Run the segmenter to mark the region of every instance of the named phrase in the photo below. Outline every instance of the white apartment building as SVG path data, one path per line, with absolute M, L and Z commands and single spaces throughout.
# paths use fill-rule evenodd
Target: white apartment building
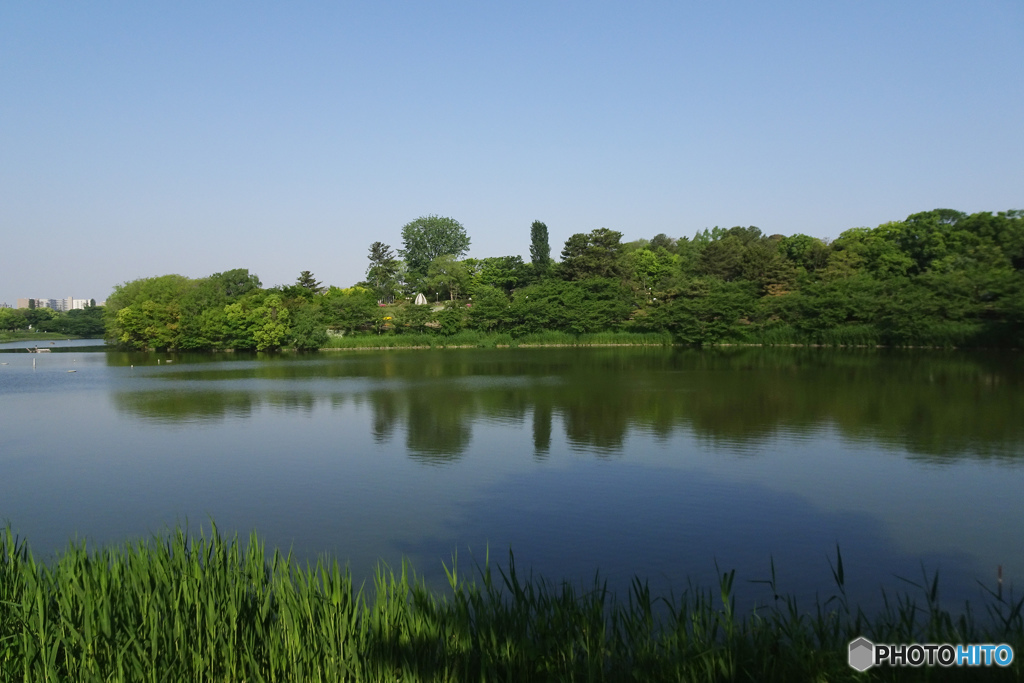
M 29 298 L 19 298 L 17 301 L 17 308 L 30 308 L 33 301 L 36 308 L 48 308 L 57 311 L 66 311 L 78 309 L 84 309 L 90 306 L 92 299 L 78 299 L 71 297 L 61 299 Z M 97 304 L 102 306 L 105 302 L 102 302 Z

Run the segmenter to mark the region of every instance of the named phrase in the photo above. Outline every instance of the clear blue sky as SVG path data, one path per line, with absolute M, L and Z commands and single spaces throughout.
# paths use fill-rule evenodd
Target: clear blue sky
M 829 237 L 941 206 L 970 212 L 1024 208 L 1024 1 L 609 2 L 548 0 L 543 2 L 4 2 L 0 11 L 0 302 L 35 296 L 105 298 L 117 282 L 171 273 L 195 277 L 246 266 L 267 285 L 291 283 L 305 269 L 326 283 L 347 286 L 364 278 L 368 245 L 378 239 L 399 248 L 401 226 L 423 214 L 449 215 L 464 223 L 472 240 L 471 256 L 529 255 L 529 226 L 536 218 L 548 223 L 555 257 L 570 234 L 605 227 L 623 232 L 626 240 L 656 235 L 688 236 L 708 226 L 758 225 L 764 232 Z

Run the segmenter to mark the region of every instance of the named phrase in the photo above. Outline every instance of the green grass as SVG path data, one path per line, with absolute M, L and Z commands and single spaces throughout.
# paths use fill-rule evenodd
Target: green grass
M 977 321 L 926 320 L 915 326 L 884 328 L 872 323 L 846 323 L 814 332 L 805 332 L 787 324 L 774 324 L 749 334 L 750 342 L 768 345 L 873 346 L 901 347 L 972 348 L 1004 345 L 1006 340 Z
M 872 346 L 883 344 L 883 338 L 876 327 L 870 324 L 847 324 L 829 328 L 814 334 L 801 331 L 791 325 L 775 324 L 751 334 L 751 340 L 755 343 L 766 345 L 798 345 L 845 346 Z
M 833 568 L 836 596 L 803 612 L 792 598 L 775 596 L 769 604 L 743 614 L 736 607 L 733 572 L 722 572 L 714 591 L 692 587 L 680 596 L 654 596 L 639 578 L 622 600 L 598 577 L 586 588 L 521 578 L 510 553 L 508 566 L 495 568 L 488 561 L 467 578 L 454 563 L 446 569 L 450 591 L 432 594 L 405 563 L 398 571 L 380 567 L 371 587 L 356 587 L 347 571 L 327 559 L 305 567 L 275 551 L 269 558 L 255 534 L 246 545 L 218 534 L 215 526 L 208 535 L 190 539 L 181 529 L 149 542 L 93 551 L 74 544 L 50 566 L 35 561 L 26 544 L 7 530 L 0 541 L 0 681 L 625 681 L 1020 680 L 1024 674 L 1019 658 L 1009 669 L 873 669 L 858 675 L 846 665 L 847 642 L 862 635 L 877 642 L 1006 642 L 1022 653 L 1021 602 L 993 597 L 984 620 L 950 614 L 939 606 L 937 575 L 914 589 L 922 596 L 892 596 L 881 614 L 871 619 L 846 604 L 841 554 Z M 766 591 L 775 595 L 774 564 Z
M 397 335 L 389 333 L 383 334 L 355 334 L 343 336 L 329 337 L 327 344 L 322 348 L 331 349 L 396 348 L 425 347 L 431 347 L 441 338 L 437 335 L 425 333 L 414 333 Z
M 556 331 L 545 331 L 523 335 L 516 340 L 519 345 L 530 346 L 589 346 L 612 345 L 649 346 L 673 345 L 673 340 L 669 333 L 645 333 L 625 331 L 612 331 L 578 334 Z
M 57 333 L 26 331 L 0 331 L 0 342 L 20 341 L 46 341 L 57 340 L 78 339 L 79 337 L 72 335 Z
M 361 334 L 332 337 L 324 348 L 329 349 L 412 348 L 451 348 L 455 347 L 492 348 L 499 346 L 563 346 L 636 345 L 659 346 L 672 344 L 671 334 L 663 333 L 642 333 L 619 331 L 591 333 L 578 335 L 564 332 L 550 331 L 515 337 L 507 333 L 485 332 L 474 330 L 461 330 L 455 334 L 447 336 L 436 333 L 407 333 Z

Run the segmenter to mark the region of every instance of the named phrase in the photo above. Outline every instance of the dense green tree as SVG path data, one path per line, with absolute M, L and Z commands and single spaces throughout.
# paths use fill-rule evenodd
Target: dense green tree
M 627 254 L 624 260 L 626 273 L 630 282 L 636 286 L 637 291 L 643 294 L 642 299 L 649 299 L 661 286 L 664 281 L 674 272 L 677 267 L 678 258 L 662 247 L 654 249 L 639 249 Z
M 104 336 L 105 330 L 103 307 L 90 306 L 83 309 L 69 310 L 60 317 L 60 326 L 58 331 L 64 334 L 86 338 L 100 338 Z
M 779 252 L 796 267 L 803 268 L 807 271 L 814 271 L 826 267 L 829 251 L 828 246 L 820 239 L 801 234 L 785 237 L 779 244 Z
M 407 304 L 402 306 L 392 308 L 395 322 L 395 328 L 396 332 L 423 333 L 429 330 L 428 324 L 432 323 L 434 319 L 434 313 L 430 305 L 423 305 Z
M 670 253 L 674 253 L 675 251 L 677 240 L 669 237 L 664 233 L 660 233 L 650 240 L 649 248 L 651 251 L 655 251 L 661 247 Z
M 655 309 L 646 323 L 650 329 L 665 330 L 671 332 L 685 344 L 702 345 L 743 340 L 746 333 L 744 321 L 751 313 L 755 304 L 754 297 L 747 284 L 724 282 L 716 278 L 708 277 L 692 280 L 684 293 L 665 305 Z
M 228 319 L 228 308 L 231 304 L 207 308 L 202 310 L 194 324 L 198 330 L 196 338 L 206 340 L 206 347 L 197 346 L 188 348 L 227 349 L 244 349 L 253 348 L 254 344 L 240 329 L 235 329 Z
M 765 238 L 761 230 L 755 226 L 749 226 L 745 227 L 739 226 L 734 226 L 723 233 L 722 237 L 736 237 L 745 247 L 760 241 Z
M 392 250 L 391 246 L 377 240 L 369 248 L 369 257 L 370 264 L 367 268 L 366 273 L 367 282 L 378 295 L 378 300 L 383 303 L 393 302 L 398 289 L 398 284 L 400 272 L 400 263 Z
M 960 229 L 971 232 L 998 248 L 1016 270 L 1024 270 L 1024 211 L 1008 211 L 998 213 L 994 215 L 989 212 L 982 212 L 970 215 L 958 221 L 956 226 Z
M 163 349 L 174 348 L 177 340 L 180 315 L 179 303 L 173 301 L 165 303 L 147 299 L 122 308 L 117 312 L 115 321 L 118 334 L 116 341 L 122 345 L 136 349 Z
M 18 314 L 22 316 L 25 322 L 25 327 L 29 327 L 43 331 L 46 331 L 48 324 L 57 316 L 57 312 L 52 309 L 46 308 L 30 308 L 26 309 L 18 309 Z
M 256 301 L 250 297 L 225 306 L 223 310 L 223 320 L 217 322 L 222 322 L 222 343 L 224 347 L 239 350 L 252 350 L 256 348 L 257 344 L 254 334 L 256 324 L 253 313 L 253 306 Z
M 323 293 L 324 289 L 321 282 L 317 281 L 311 272 L 307 270 L 303 270 L 299 275 L 296 282 L 296 286 L 311 294 L 319 294 Z
M 828 259 L 830 268 L 841 262 L 868 269 L 877 277 L 905 276 L 915 268 L 915 261 L 901 248 L 899 243 L 903 236 L 904 226 L 899 222 L 890 222 L 873 229 L 865 228 L 856 228 L 845 231 L 831 244 L 833 252 Z M 839 255 L 847 251 L 849 255 Z
M 481 260 L 479 270 L 474 279 L 476 285 L 499 288 L 504 291 L 507 297 L 515 288 L 528 285 L 534 278 L 535 272 L 531 265 L 524 263 L 520 256 L 489 257 Z M 474 289 L 473 295 L 475 299 L 476 294 Z
M 430 215 L 416 219 L 401 228 L 404 246 L 399 252 L 406 262 L 410 271 L 425 275 L 431 262 L 440 256 L 451 255 L 457 259 L 464 255 L 470 246 L 470 240 L 464 227 L 453 218 Z
M 742 275 L 745 246 L 741 238 L 735 235 L 731 235 L 712 241 L 704 248 L 696 265 L 700 274 L 714 277 L 727 282 L 738 279 Z
M 257 276 L 249 273 L 248 269 L 234 269 L 196 280 L 191 280 L 181 288 L 178 299 L 179 307 L 179 320 L 178 335 L 173 347 L 180 349 L 232 348 L 224 345 L 225 341 L 216 334 L 217 330 L 208 326 L 209 316 L 204 316 L 206 311 L 223 308 L 227 304 L 238 300 L 242 297 L 260 292 L 261 285 Z
M 218 299 L 231 300 L 260 290 L 262 286 L 260 280 L 255 274 L 251 274 L 248 269 L 239 268 L 212 275 L 206 279 L 217 293 Z
M 252 310 L 249 316 L 249 323 L 258 351 L 271 350 L 279 348 L 288 340 L 290 313 L 283 303 L 281 296 L 277 294 L 270 294 L 256 307 Z
M 165 275 L 160 277 L 143 278 L 115 286 L 114 291 L 106 301 L 105 312 L 105 322 L 108 339 L 133 348 L 167 348 L 174 345 L 180 317 L 180 302 L 184 294 L 193 285 L 190 279 L 180 275 Z M 128 308 L 133 309 L 122 317 L 121 311 Z M 143 304 L 149 302 L 148 306 L 143 311 Z M 152 338 L 148 336 L 147 329 L 152 333 Z
M 374 291 L 365 288 L 355 287 L 344 289 L 331 286 L 324 296 L 323 307 L 326 322 L 328 327 L 344 334 L 349 334 L 371 326 L 379 306 Z
M 18 315 L 15 309 L 7 308 L 0 308 L 0 330 L 5 330 L 9 331 L 18 330 L 27 325 L 23 316 Z
M 680 238 L 676 241 L 674 252 L 678 259 L 678 269 L 680 274 L 689 277 L 697 275 L 700 261 L 704 250 L 709 242 L 699 238 L 699 235 L 692 239 L 684 237 Z
M 664 234 L 622 245 L 620 233 L 603 228 L 567 239 L 556 279 L 538 278 L 538 269 L 516 256 L 458 260 L 459 247 L 439 254 L 416 271 L 407 271 L 385 243 L 371 244 L 370 286 L 325 291 L 307 271 L 295 285 L 263 290 L 258 279 L 243 268 L 193 280 L 176 274 L 119 284 L 103 309 L 58 313 L 48 309 L 0 310 L 0 329 L 34 328 L 88 336 L 102 315 L 108 338 L 130 348 L 233 349 L 318 348 L 324 344 L 328 327 L 346 334 L 422 332 L 453 334 L 464 327 L 522 335 L 551 329 L 577 333 L 621 328 L 673 332 L 680 341 L 697 344 L 752 341 L 964 346 L 1018 346 L 1024 344 L 1024 212 L 972 214 L 937 208 L 872 228 L 847 229 L 832 245 L 805 235 L 765 237 L 757 227 L 712 228 L 673 242 Z M 436 315 L 431 306 L 380 306 L 404 281 L 407 291 L 431 291 L 452 301 Z M 411 231 L 426 240 L 429 226 L 421 225 Z M 472 307 L 454 301 L 469 294 Z
M 531 243 L 530 252 L 531 262 L 536 273 L 540 276 L 546 275 L 549 271 L 552 265 L 552 259 L 550 255 L 549 233 L 546 224 L 536 219 L 531 226 Z
M 842 326 L 869 324 L 876 319 L 878 304 L 883 293 L 879 281 L 865 273 L 856 273 L 847 277 L 809 283 L 799 291 L 786 296 L 780 303 L 780 311 L 785 320 L 801 332 L 809 341 L 820 343 L 824 341 L 826 332 Z
M 450 336 L 455 334 L 466 327 L 468 319 L 468 311 L 466 307 L 456 302 L 449 302 L 445 304 L 444 308 L 436 313 L 435 320 L 438 326 L 438 331 L 445 336 Z
M 446 254 L 437 257 L 430 263 L 427 273 L 427 283 L 433 292 L 443 294 L 447 293 L 449 300 L 457 300 L 470 283 L 469 272 L 463 264 L 450 254 Z
M 618 280 L 606 278 L 592 278 L 578 281 L 546 280 L 517 291 L 510 308 L 508 327 L 513 333 L 523 334 L 553 330 L 582 333 L 619 328 L 631 311 L 630 294 Z
M 312 302 L 302 302 L 292 313 L 291 336 L 290 345 L 299 350 L 314 350 L 324 347 L 328 340 L 326 318 L 321 306 Z
M 757 285 L 759 294 L 778 293 L 789 288 L 795 278 L 795 271 L 791 263 L 787 262 L 779 251 L 778 243 L 771 240 L 760 240 L 747 246 L 743 254 L 740 265 L 742 278 Z
M 469 324 L 472 328 L 485 331 L 493 331 L 505 328 L 510 320 L 510 301 L 502 289 L 488 285 L 478 285 L 474 290 L 472 305 L 469 312 Z
M 570 236 L 562 250 L 562 260 L 559 266 L 559 272 L 562 278 L 568 280 L 580 280 L 592 278 L 618 278 L 622 273 L 620 258 L 622 251 L 621 237 L 622 233 L 604 228 L 599 228 L 587 234 L 579 233 Z

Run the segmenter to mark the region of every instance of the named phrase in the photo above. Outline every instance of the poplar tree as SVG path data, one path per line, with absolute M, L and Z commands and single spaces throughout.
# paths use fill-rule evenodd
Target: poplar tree
M 552 261 L 550 254 L 550 250 L 548 228 L 545 223 L 538 221 L 533 221 L 531 228 L 531 245 L 530 249 L 531 261 L 538 275 L 544 275 L 549 271 Z

